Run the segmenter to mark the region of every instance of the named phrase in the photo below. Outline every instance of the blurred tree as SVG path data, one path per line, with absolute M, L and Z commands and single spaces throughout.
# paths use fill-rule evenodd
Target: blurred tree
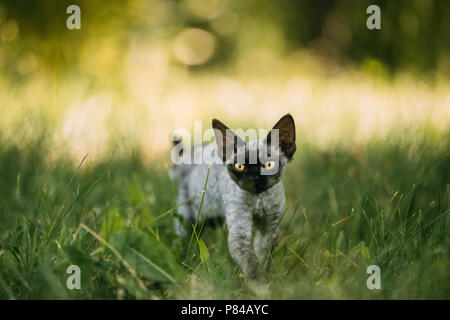
M 348 62 L 363 64 L 368 60 L 376 60 L 395 71 L 401 69 L 416 69 L 422 71 L 433 71 L 440 67 L 440 62 L 449 60 L 450 50 L 450 2 L 446 0 L 399 0 L 395 1 L 379 0 L 341 0 L 319 1 L 298 0 L 260 1 L 217 0 L 204 2 L 193 0 L 176 0 L 127 1 L 111 0 L 107 2 L 94 0 L 63 0 L 59 1 L 43 0 L 11 0 L 0 3 L 0 55 L 10 63 L 2 63 L 4 71 L 13 71 L 11 66 L 18 56 L 31 52 L 50 69 L 63 71 L 80 63 L 79 49 L 97 39 L 112 38 L 118 55 L 126 49 L 131 38 L 142 35 L 148 38 L 173 39 L 183 28 L 194 27 L 210 31 L 217 39 L 217 49 L 213 59 L 206 66 L 223 63 L 234 59 L 240 49 L 238 40 L 251 21 L 263 30 L 282 30 L 269 37 L 280 36 L 282 41 L 268 42 L 274 45 L 280 43 L 280 50 L 285 53 L 301 48 L 308 48 L 339 63 Z M 82 13 L 82 29 L 77 31 L 67 30 L 65 22 L 67 18 L 66 7 L 72 4 L 80 5 Z M 381 8 L 381 30 L 367 30 L 366 25 L 366 8 L 374 3 Z M 261 38 L 250 36 L 249 46 L 257 46 Z

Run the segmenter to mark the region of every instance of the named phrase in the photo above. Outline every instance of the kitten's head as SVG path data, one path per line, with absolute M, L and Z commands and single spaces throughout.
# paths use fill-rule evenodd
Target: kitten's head
M 264 140 L 257 140 L 246 142 L 239 137 L 230 129 L 218 120 L 214 119 L 212 122 L 216 138 L 218 156 L 226 163 L 228 173 L 232 180 L 241 188 L 252 193 L 258 194 L 270 188 L 280 181 L 286 164 L 291 160 L 296 150 L 295 137 L 295 124 L 291 115 L 287 114 L 280 119 L 275 125 Z

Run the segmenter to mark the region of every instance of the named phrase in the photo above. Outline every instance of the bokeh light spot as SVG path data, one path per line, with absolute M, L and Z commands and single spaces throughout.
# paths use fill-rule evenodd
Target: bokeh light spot
M 1 26 L 0 35 L 2 41 L 7 42 L 12 40 L 16 37 L 19 32 L 19 27 L 17 21 L 13 19 L 11 19 L 7 21 Z
M 195 28 L 189 28 L 182 31 L 175 39 L 173 46 L 173 52 L 176 58 L 185 65 L 200 65 L 205 63 L 213 56 L 216 46 L 215 41 L 216 43 L 215 37 L 211 33 L 201 29 Z

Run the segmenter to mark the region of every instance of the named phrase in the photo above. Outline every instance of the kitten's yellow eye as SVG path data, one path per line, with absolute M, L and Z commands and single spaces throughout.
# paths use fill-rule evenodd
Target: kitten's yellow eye
M 275 162 L 273 161 L 267 161 L 264 165 L 265 168 L 268 169 L 273 169 L 275 166 Z
M 234 166 L 237 171 L 243 171 L 245 169 L 245 165 L 241 163 L 235 163 Z

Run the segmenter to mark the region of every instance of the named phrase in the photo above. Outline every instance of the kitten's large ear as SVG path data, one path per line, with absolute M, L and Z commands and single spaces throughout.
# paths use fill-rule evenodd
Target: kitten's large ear
M 233 156 L 237 149 L 238 143 L 244 143 L 242 139 L 241 139 L 230 129 L 220 121 L 216 119 L 212 119 L 212 126 L 214 130 L 217 145 L 218 155 L 225 163 L 226 159 L 231 160 Z
M 295 132 L 295 125 L 293 117 L 289 114 L 286 114 L 279 120 L 268 134 L 265 141 L 268 145 L 272 142 L 277 143 L 273 141 L 273 136 L 276 136 L 273 131 L 278 129 L 279 146 L 283 153 L 290 159 L 291 159 L 294 154 L 296 150 L 296 146 L 295 141 L 296 137 Z

